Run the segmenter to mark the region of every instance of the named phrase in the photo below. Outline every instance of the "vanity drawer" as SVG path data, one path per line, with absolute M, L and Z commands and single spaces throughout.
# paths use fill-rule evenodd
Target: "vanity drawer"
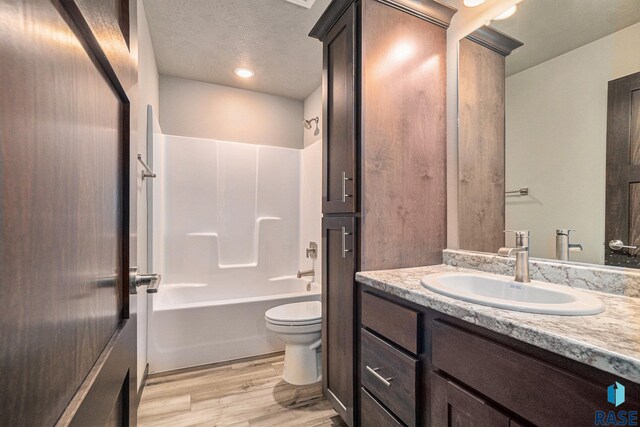
M 416 426 L 417 360 L 405 354 L 388 343 L 362 328 L 361 333 L 361 383 L 367 390 L 408 426 Z
M 434 320 L 432 330 L 432 363 L 435 370 L 440 370 L 525 419 L 537 425 L 593 425 L 594 411 L 607 408 L 606 389 L 539 360 L 459 328 Z
M 402 427 L 402 424 L 373 398 L 365 389 L 361 389 L 361 427 L 378 427 L 382 426 L 395 427 Z
M 419 313 L 366 292 L 362 292 L 362 315 L 361 321 L 363 325 L 376 332 L 393 342 L 413 353 L 418 355 L 418 335 Z

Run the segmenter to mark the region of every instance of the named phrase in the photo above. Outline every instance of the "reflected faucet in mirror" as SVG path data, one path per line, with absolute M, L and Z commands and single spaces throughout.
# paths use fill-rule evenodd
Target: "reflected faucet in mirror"
M 515 282 L 530 283 L 529 256 L 529 230 L 523 230 L 516 231 L 510 230 L 505 230 L 505 232 L 511 232 L 515 233 L 516 241 L 515 247 L 503 247 L 498 250 L 497 254 L 501 256 L 508 257 L 515 255 L 516 260 L 515 265 Z
M 574 244 L 570 243 L 570 232 L 576 230 L 568 229 L 556 229 L 556 259 L 558 260 L 569 261 L 569 252 L 580 252 L 584 250 L 581 244 Z

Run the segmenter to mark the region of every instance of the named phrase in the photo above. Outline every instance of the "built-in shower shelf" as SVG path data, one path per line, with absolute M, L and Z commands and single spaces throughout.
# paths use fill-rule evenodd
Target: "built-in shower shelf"
M 217 265 L 219 269 L 254 268 L 258 266 L 258 260 L 260 233 L 260 224 L 265 221 L 281 221 L 280 217 L 265 216 L 256 218 L 256 225 L 254 233 L 253 246 L 253 256 L 251 261 L 243 263 L 221 263 L 218 261 Z M 216 239 L 217 254 L 218 258 L 221 251 L 220 245 L 219 232 L 192 232 L 187 234 L 188 236 L 197 237 L 210 237 Z

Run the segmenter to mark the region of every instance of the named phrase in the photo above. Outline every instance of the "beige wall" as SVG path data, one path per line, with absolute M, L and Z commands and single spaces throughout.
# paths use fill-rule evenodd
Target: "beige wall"
M 163 133 L 174 135 L 293 148 L 303 148 L 303 102 L 283 97 L 180 78 L 160 75 L 160 109 L 159 120 Z
M 158 74 L 155 57 L 145 12 L 142 0 L 137 0 L 138 58 L 138 100 L 137 123 L 137 150 L 146 160 L 146 137 L 147 105 L 151 105 L 156 113 L 159 105 L 158 82 Z M 147 202 L 146 185 L 142 185 L 142 180 L 139 178 L 137 190 L 137 265 L 142 273 L 147 272 Z M 143 291 L 135 295 L 135 304 L 137 311 L 138 350 L 137 352 L 138 386 L 140 386 L 147 361 L 147 294 Z
M 571 261 L 604 263 L 606 144 L 608 81 L 640 71 L 640 55 L 637 50 L 640 33 L 639 23 L 507 78 L 506 93 L 507 130 L 506 159 L 506 184 L 508 189 L 530 187 L 530 198 L 507 198 L 506 215 L 506 229 L 531 229 L 531 254 L 536 257 L 555 258 L 555 229 L 560 228 L 576 229 L 570 241 L 583 244 L 584 252 L 571 252 Z

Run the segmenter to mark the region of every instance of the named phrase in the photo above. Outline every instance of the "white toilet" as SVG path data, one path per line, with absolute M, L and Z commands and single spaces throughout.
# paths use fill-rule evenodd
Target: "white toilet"
M 266 327 L 277 334 L 279 338 L 286 343 L 283 379 L 288 383 L 295 385 L 302 385 L 314 383 L 321 379 L 320 365 L 321 327 L 321 303 L 317 301 L 310 301 L 277 306 L 265 312 Z

